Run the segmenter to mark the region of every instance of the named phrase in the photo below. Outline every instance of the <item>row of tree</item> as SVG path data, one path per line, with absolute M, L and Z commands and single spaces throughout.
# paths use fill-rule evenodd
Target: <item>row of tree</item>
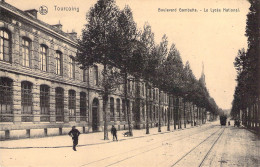
M 101 64 L 103 67 L 101 84 L 102 88 L 104 121 L 104 140 L 108 139 L 107 120 L 107 115 L 108 97 L 120 84 L 124 84 L 124 102 L 128 101 L 127 83 L 129 76 L 134 77 L 137 83 L 141 81 L 146 83 L 147 88 L 156 87 L 163 91 L 175 96 L 176 98 L 181 97 L 184 99 L 184 107 L 186 102 L 192 102 L 198 106 L 203 108 L 216 114 L 218 109 L 214 99 L 210 98 L 209 94 L 204 84 L 198 81 L 193 74 L 188 61 L 184 66 L 179 52 L 173 43 L 168 52 L 168 40 L 166 35 L 162 36 L 162 40 L 159 44 L 155 44 L 153 31 L 148 23 L 144 25 L 142 30 L 138 30 L 134 21 L 132 12 L 129 6 L 125 6 L 123 10 L 119 9 L 114 0 L 98 0 L 96 4 L 89 10 L 86 17 L 87 23 L 82 31 L 82 37 L 79 41 L 79 45 L 77 59 L 82 68 L 87 68 L 95 64 Z M 128 125 L 130 134 L 132 136 L 131 114 L 129 110 L 129 103 L 126 103 L 124 111 L 127 112 Z M 147 132 L 149 134 L 149 123 L 147 118 Z M 146 110 L 148 115 L 148 104 Z M 160 121 L 159 123 L 159 131 L 160 129 Z
M 250 127 L 259 127 L 260 113 L 259 109 L 260 107 L 260 63 L 260 29 L 260 0 L 249 0 L 250 4 L 249 12 L 247 16 L 246 30 L 246 34 L 245 34 L 248 38 L 248 46 L 247 50 L 243 49 L 240 49 L 234 63 L 235 68 L 237 72 L 237 85 L 235 89 L 233 103 L 232 101 L 232 106 L 231 115 L 235 118 L 239 119 L 242 115 L 242 122 L 245 126 Z

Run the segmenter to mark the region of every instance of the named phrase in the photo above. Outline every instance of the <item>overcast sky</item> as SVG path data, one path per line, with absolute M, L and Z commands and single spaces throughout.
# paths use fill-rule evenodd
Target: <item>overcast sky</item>
M 235 56 L 240 48 L 247 48 L 247 39 L 245 36 L 246 17 L 250 4 L 245 0 L 117 0 L 116 3 L 122 9 L 126 4 L 130 6 L 133 12 L 134 18 L 137 24 L 138 28 L 142 28 L 145 22 L 149 22 L 155 35 L 156 42 L 159 43 L 164 33 L 168 36 L 170 48 L 171 43 L 175 43 L 181 54 L 184 63 L 189 61 L 194 74 L 198 78 L 200 77 L 202 68 L 202 62 L 204 62 L 204 69 L 206 77 L 206 85 L 210 94 L 215 100 L 217 104 L 220 108 L 227 109 L 231 108 L 233 97 L 234 89 L 236 85 L 236 73 L 233 64 Z M 5 1 L 22 10 L 31 9 L 35 9 L 39 10 L 40 5 L 44 5 L 48 7 L 48 14 L 44 15 L 38 14 L 38 18 L 43 21 L 50 24 L 56 24 L 60 21 L 63 26 L 63 31 L 67 32 L 76 31 L 80 36 L 81 30 L 86 22 L 86 13 L 89 9 L 98 0 L 43 0 L 39 1 L 27 0 L 20 1 L 14 0 L 7 0 Z M 77 10 L 71 11 L 57 11 L 62 7 L 80 8 L 78 13 Z M 185 9 L 188 8 L 193 8 L 198 10 L 198 12 L 180 12 L 179 8 Z M 223 8 L 238 8 L 240 12 L 223 12 Z M 177 8 L 177 12 L 159 12 L 157 8 L 166 9 L 173 9 Z M 213 9 L 219 8 L 222 12 L 210 12 L 211 7 Z M 209 10 L 209 12 L 204 12 L 204 8 Z

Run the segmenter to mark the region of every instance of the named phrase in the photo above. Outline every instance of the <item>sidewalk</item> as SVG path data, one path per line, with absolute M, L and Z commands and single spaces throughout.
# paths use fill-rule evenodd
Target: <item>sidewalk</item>
M 71 147 L 72 143 L 72 141 L 71 137 L 67 135 L 62 135 L 64 136 L 55 136 L 40 138 L 32 138 L 15 140 L 1 141 L 0 142 L 0 149 L 21 149 L 40 148 L 56 148 L 67 147 Z M 127 130 L 119 131 L 117 133 L 119 142 L 120 141 L 127 140 L 144 137 L 148 136 L 161 134 L 173 132 L 174 131 L 185 130 L 184 128 L 182 129 L 178 129 L 174 130 L 173 125 L 171 125 L 171 131 L 167 131 L 167 126 L 162 126 L 161 128 L 161 132 L 158 132 L 158 127 L 150 128 L 150 134 L 146 134 L 146 129 L 141 129 L 139 130 L 133 129 L 133 137 L 124 137 L 123 133 L 128 131 Z M 81 134 L 79 137 L 79 142 L 78 147 L 82 146 L 91 145 L 103 144 L 113 142 L 113 139 L 111 134 L 110 131 L 108 132 L 109 140 L 104 140 L 104 132 L 89 133 L 85 134 Z M 187 129 L 191 128 L 190 124 L 186 126 L 186 130 Z

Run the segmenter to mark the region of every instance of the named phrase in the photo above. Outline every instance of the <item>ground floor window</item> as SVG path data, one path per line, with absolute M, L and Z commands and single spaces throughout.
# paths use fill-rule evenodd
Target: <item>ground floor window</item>
M 8 78 L 3 77 L 1 78 L 0 79 L 0 122 L 12 122 L 13 120 L 12 103 L 13 105 L 13 91 L 12 86 L 13 82 L 12 80 Z
M 87 100 L 86 97 L 86 93 L 84 92 L 80 92 L 80 121 L 88 121 L 87 108 L 87 106 L 86 103 L 87 105 L 86 100 Z
M 50 120 L 50 95 L 49 86 L 45 85 L 41 85 L 40 88 L 40 111 L 41 115 L 40 117 L 40 121 L 47 122 Z
M 76 121 L 75 117 L 76 119 L 76 92 L 73 90 L 69 90 L 69 107 L 68 105 L 69 109 L 69 121 Z
M 56 112 L 55 110 L 56 118 L 56 122 L 63 122 L 64 120 L 64 90 L 61 88 L 56 88 L 55 93 L 55 104 L 56 108 L 55 106 Z
M 23 81 L 21 84 L 21 106 L 22 112 L 21 110 L 22 116 L 22 122 L 32 122 L 33 120 L 33 103 L 32 98 L 33 100 L 32 88 L 33 84 L 32 83 L 27 81 Z

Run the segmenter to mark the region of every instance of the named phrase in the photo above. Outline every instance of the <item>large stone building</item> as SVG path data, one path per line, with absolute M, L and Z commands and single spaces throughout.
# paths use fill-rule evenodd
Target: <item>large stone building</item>
M 37 10 L 30 10 L 22 11 L 2 0 L 0 2 L 0 115 L 0 138 L 3 140 L 30 137 L 40 137 L 67 134 L 73 124 L 83 133 L 98 131 L 102 131 L 104 123 L 103 114 L 103 109 L 102 90 L 100 86 L 102 66 L 96 65 L 90 68 L 84 70 L 80 69 L 75 60 L 77 44 L 76 39 L 78 35 L 74 32 L 68 33 L 62 32 L 62 24 L 50 25 L 37 19 Z M 129 77 L 127 86 L 128 94 L 127 102 L 131 115 L 130 119 L 134 128 L 145 128 L 147 118 L 151 127 L 158 126 L 159 121 L 163 127 L 169 122 L 178 124 L 180 129 L 182 123 L 198 122 L 200 115 L 203 119 L 202 109 L 197 108 L 191 103 L 187 103 L 186 113 L 181 112 L 183 104 L 180 98 L 174 98 L 156 88 L 146 86 L 144 82 Z M 119 85 L 115 92 L 109 96 L 108 107 L 108 126 L 115 125 L 120 130 L 128 128 L 127 115 L 124 109 L 125 103 L 123 93 L 123 85 Z

